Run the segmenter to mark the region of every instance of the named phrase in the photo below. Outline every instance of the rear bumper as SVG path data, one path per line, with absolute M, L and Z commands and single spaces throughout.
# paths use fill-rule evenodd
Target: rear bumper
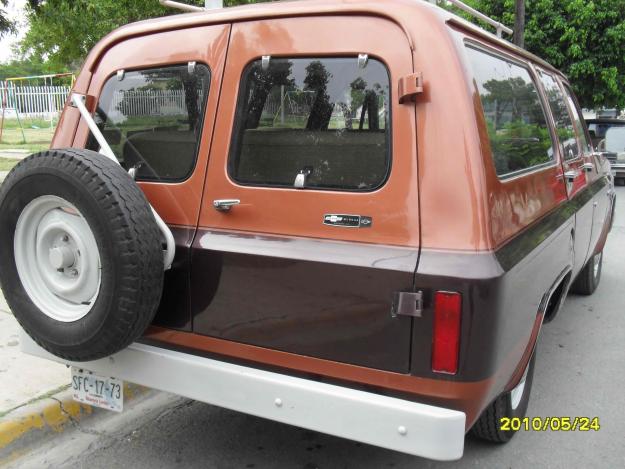
M 454 410 L 432 406 L 309 380 L 302 379 L 141 344 L 136 344 L 108 358 L 82 363 L 69 363 L 50 354 L 41 348 L 22 332 L 21 342 L 24 353 L 78 366 L 105 376 L 111 376 L 199 401 L 268 419 L 414 455 L 439 460 L 458 460 L 463 454 L 465 430 L 465 413 Z

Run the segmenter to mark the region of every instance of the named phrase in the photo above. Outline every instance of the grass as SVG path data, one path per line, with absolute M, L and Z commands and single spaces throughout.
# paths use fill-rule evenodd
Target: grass
M 49 148 L 55 129 L 50 127 L 50 122 L 42 119 L 30 119 L 22 121 L 23 131 L 23 135 L 17 119 L 6 119 L 3 124 L 2 138 L 0 142 L 0 151 L 17 149 L 26 150 L 30 152 L 35 152 L 47 149 Z
M 20 160 L 14 159 L 4 158 L 0 158 L 0 171 L 8 171 L 12 169 Z

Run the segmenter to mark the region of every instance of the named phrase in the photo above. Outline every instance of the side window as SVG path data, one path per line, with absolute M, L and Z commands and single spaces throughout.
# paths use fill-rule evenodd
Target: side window
M 583 121 L 581 112 L 577 103 L 577 101 L 568 85 L 565 85 L 565 89 L 566 95 L 572 114 L 574 126 L 577 132 L 578 137 L 580 141 L 584 152 L 588 151 L 588 152 L 592 151 L 592 147 L 588 138 L 584 122 Z
M 266 58 L 249 63 L 243 74 L 229 160 L 229 174 L 236 182 L 248 185 L 363 191 L 373 190 L 385 183 L 390 167 L 389 73 L 379 60 L 371 59 L 364 63 L 355 58 Z
M 559 85 L 554 77 L 542 71 L 538 71 L 547 96 L 548 101 L 555 123 L 558 137 L 563 153 L 564 159 L 573 159 L 582 156 L 577 143 L 574 125 L 567 107 L 565 97 Z
M 490 53 L 468 46 L 467 50 L 476 86 L 480 96 L 497 175 L 504 176 L 553 161 L 553 144 L 540 98 L 535 85 L 527 68 Z
M 204 65 L 196 65 L 190 74 L 188 64 L 126 72 L 121 80 L 116 76 L 109 78 L 103 89 L 94 118 L 124 169 L 136 168 L 136 179 L 141 180 L 178 181 L 186 179 L 192 172 L 196 161 L 209 85 L 209 69 Z M 98 151 L 99 147 L 93 136 L 88 143 L 88 148 Z

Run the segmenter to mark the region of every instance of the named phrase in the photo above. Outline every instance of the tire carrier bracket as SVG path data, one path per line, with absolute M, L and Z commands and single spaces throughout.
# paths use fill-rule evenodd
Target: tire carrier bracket
M 86 96 L 76 93 L 72 93 L 71 101 L 72 105 L 76 107 L 87 124 L 90 130 L 100 146 L 100 153 L 118 164 L 120 164 L 111 148 L 85 105 Z M 157 224 L 165 239 L 166 243 L 166 249 L 164 252 L 164 270 L 170 270 L 175 254 L 175 242 L 172 232 L 150 203 L 151 209 Z

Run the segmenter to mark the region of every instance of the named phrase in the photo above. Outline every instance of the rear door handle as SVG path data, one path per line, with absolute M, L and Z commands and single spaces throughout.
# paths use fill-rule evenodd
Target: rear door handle
M 564 176 L 567 181 L 572 183 L 577 177 L 579 173 L 575 170 L 571 170 L 564 173 Z
M 222 212 L 226 212 L 230 211 L 233 206 L 240 204 L 240 200 L 236 199 L 219 199 L 213 201 L 213 205 L 215 209 Z
M 584 170 L 590 172 L 594 170 L 595 169 L 594 164 L 590 162 L 587 162 L 583 164 L 582 167 Z

